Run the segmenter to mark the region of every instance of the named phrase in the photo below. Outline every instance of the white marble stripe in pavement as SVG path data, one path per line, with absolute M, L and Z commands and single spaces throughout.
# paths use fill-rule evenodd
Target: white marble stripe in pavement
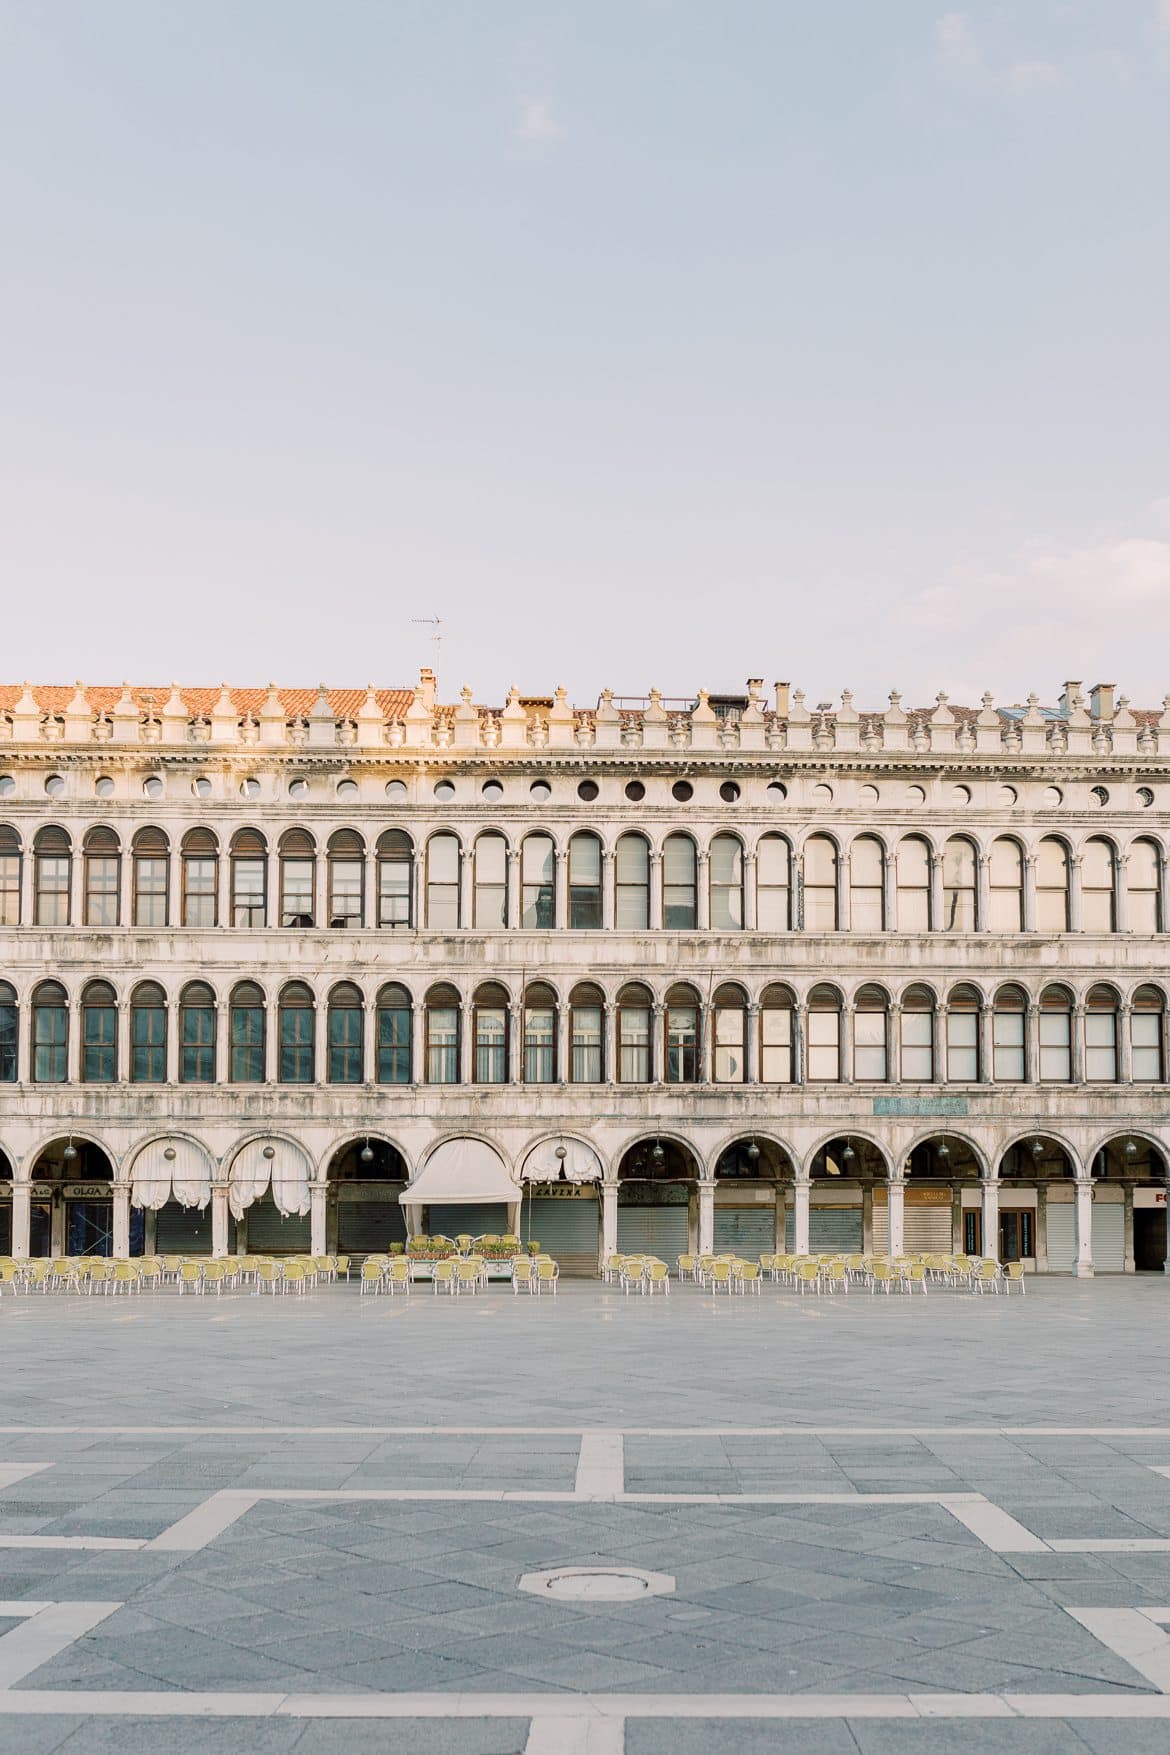
M 81 1534 L 57 1535 L 48 1535 L 0 1532 L 0 1549 L 47 1550 L 111 1550 L 118 1551 L 139 1550 L 149 1545 L 147 1538 L 113 1538 Z
M 624 1444 L 621 1433 L 587 1431 L 582 1436 L 575 1482 L 576 1496 L 587 1499 L 613 1499 L 623 1494 L 625 1485 Z
M 994 1552 L 1006 1554 L 1049 1552 L 1049 1544 L 1029 1531 L 1008 1513 L 986 1500 L 973 1502 L 956 1496 L 941 1501 L 949 1512 L 987 1547 Z
M 1044 1544 L 1050 1551 L 1058 1553 L 1170 1553 L 1170 1538 L 1054 1538 Z
M 10 1463 L 0 1463 L 0 1490 L 7 1488 L 34 1474 L 54 1466 L 51 1462 L 12 1462 Z
M 1099 1641 L 1163 1693 L 1170 1693 L 1170 1635 L 1153 1617 L 1165 1614 L 1164 1610 L 1155 1610 L 1149 1615 L 1140 1609 L 1109 1607 L 1068 1607 L 1066 1612 L 1083 1626 Z
M 17 1682 L 46 1663 L 120 1607 L 122 1603 L 77 1601 L 42 1604 L 16 1627 L 0 1637 L 0 1698 Z
M 532 1719 L 524 1755 L 625 1755 L 625 1726 L 622 1718 L 581 1716 L 574 1718 L 549 1715 Z
M 59 1435 L 128 1436 L 505 1436 L 580 1436 L 591 1430 L 617 1431 L 626 1438 L 737 1437 L 816 1438 L 823 1437 L 907 1437 L 930 1438 L 982 1437 L 1026 1438 L 1035 1437 L 1170 1438 L 1170 1426 L 962 1426 L 818 1426 L 707 1426 L 592 1428 L 581 1424 L 569 1426 L 502 1425 L 312 1425 L 230 1425 L 204 1423 L 160 1425 L 100 1425 L 44 1424 L 0 1425 L 0 1436 Z M 1154 1471 L 1170 1474 L 1170 1464 Z

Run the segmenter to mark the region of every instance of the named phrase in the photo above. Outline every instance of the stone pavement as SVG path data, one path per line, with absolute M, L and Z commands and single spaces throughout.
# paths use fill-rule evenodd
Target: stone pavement
M 0 1298 L 0 1750 L 23 1751 L 397 1749 L 458 1755 L 687 1755 L 700 1749 L 841 1751 L 1170 1752 L 1170 1395 L 1160 1363 L 1170 1285 L 1142 1280 L 1034 1281 L 1026 1298 L 800 1299 L 777 1290 L 717 1304 L 689 1287 L 653 1303 L 582 1282 L 532 1304 L 500 1288 L 474 1300 L 361 1300 L 352 1286 L 303 1300 Z M 572 1565 L 667 1574 L 674 1588 L 633 1601 L 568 1601 L 519 1590 L 522 1575 Z

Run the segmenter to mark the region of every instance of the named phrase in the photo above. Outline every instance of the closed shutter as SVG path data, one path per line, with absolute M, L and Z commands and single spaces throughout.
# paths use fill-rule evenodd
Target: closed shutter
M 952 1245 L 952 1221 L 950 1204 L 943 1206 L 906 1206 L 904 1213 L 904 1246 L 907 1252 L 950 1252 Z
M 429 1210 L 428 1227 L 429 1234 L 454 1238 L 461 1234 L 477 1237 L 486 1234 L 501 1235 L 508 1232 L 508 1206 L 502 1204 L 431 1206 Z
M 810 1248 L 811 1252 L 861 1251 L 863 1231 L 862 1209 L 860 1205 L 854 1207 L 810 1207 Z
M 717 1205 L 714 1212 L 714 1248 L 716 1253 L 733 1253 L 744 1258 L 756 1260 L 762 1253 L 774 1251 L 775 1246 L 775 1207 L 762 1205 L 749 1208 L 722 1207 Z
M 525 1202 L 522 1220 L 522 1235 L 526 1241 L 530 1238 L 540 1244 L 542 1251 L 552 1256 L 560 1265 L 561 1273 L 568 1277 L 596 1277 L 599 1252 L 599 1202 L 595 1199 L 560 1199 L 553 1197 L 537 1197 Z
M 210 1255 L 212 1248 L 212 1219 L 210 1206 L 203 1208 L 185 1208 L 172 1199 L 157 1211 L 155 1249 L 160 1254 Z
M 247 1249 L 249 1254 L 270 1254 L 281 1255 L 309 1252 L 311 1241 L 310 1218 L 309 1214 L 282 1216 L 270 1196 L 253 1204 L 247 1211 Z
M 343 1253 L 387 1253 L 391 1242 L 406 1240 L 406 1230 L 401 1206 L 395 1201 L 361 1201 L 341 1200 L 338 1205 L 338 1252 Z
M 6 1202 L 0 1205 L 0 1255 L 7 1256 L 11 1254 L 12 1212 L 11 1204 Z
M 872 1249 L 875 1254 L 882 1255 L 888 1253 L 889 1241 L 889 1220 L 888 1205 L 875 1203 L 872 1210 Z
M 1050 1199 L 1047 1205 L 1047 1251 L 1048 1271 L 1071 1273 L 1076 1253 L 1075 1224 L 1075 1205 L 1071 1202 L 1056 1203 Z
M 657 1256 L 672 1265 L 677 1256 L 689 1250 L 689 1217 L 687 1204 L 670 1206 L 618 1206 L 618 1253 L 646 1252 Z
M 1093 1206 L 1092 1229 L 1092 1252 L 1094 1273 L 1120 1273 L 1124 1271 L 1124 1208 L 1122 1203 L 1106 1203 L 1095 1199 Z

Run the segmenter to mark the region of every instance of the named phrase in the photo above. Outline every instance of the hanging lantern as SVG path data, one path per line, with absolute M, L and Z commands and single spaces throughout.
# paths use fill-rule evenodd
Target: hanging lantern
M 369 1165 L 373 1163 L 375 1155 L 369 1140 L 368 1136 L 359 1155 L 360 1161 L 363 1165 Z
M 73 1143 L 71 1135 L 63 1152 L 63 1161 L 70 1162 L 77 1159 L 78 1155 L 77 1149 Z
M 847 1139 L 842 1154 L 842 1160 L 846 1162 L 852 1161 L 856 1155 L 855 1151 Z
M 666 1154 L 665 1150 L 660 1140 L 656 1139 L 650 1155 L 656 1167 L 660 1167 L 665 1162 Z
M 950 1150 L 945 1138 L 940 1140 L 936 1150 L 936 1155 L 940 1158 L 946 1160 L 950 1155 Z
M 1038 1137 L 1032 1142 L 1031 1149 L 1032 1155 L 1038 1159 L 1043 1155 L 1044 1147 L 1043 1140 Z
M 172 1163 L 175 1161 L 177 1154 L 173 1146 L 168 1145 L 164 1150 L 163 1157 L 167 1162 Z
M 1137 1155 L 1138 1149 L 1136 1142 L 1132 1137 L 1127 1139 L 1124 1149 L 1124 1152 L 1127 1157 L 1133 1157 Z
M 266 1145 L 263 1149 L 262 1155 L 264 1159 L 270 1161 L 275 1158 L 275 1148 L 271 1145 Z
M 757 1163 L 761 1155 L 760 1148 L 756 1140 L 753 1137 L 748 1143 L 745 1149 L 745 1156 L 749 1162 L 753 1164 Z

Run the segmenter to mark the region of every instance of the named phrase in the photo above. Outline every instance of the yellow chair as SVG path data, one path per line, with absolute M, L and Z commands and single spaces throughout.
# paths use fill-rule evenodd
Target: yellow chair
M 1025 1280 L 1025 1266 L 1023 1262 L 1013 1262 L 1005 1265 L 1003 1271 L 1005 1295 L 1010 1293 L 1013 1287 L 1017 1288 L 1020 1295 L 1025 1295 L 1026 1291 Z
M 284 1263 L 282 1282 L 283 1291 L 291 1290 L 303 1296 L 311 1280 L 311 1270 L 302 1261 L 288 1261 Z
M 725 1259 L 713 1259 L 706 1271 L 705 1279 L 713 1296 L 721 1289 L 730 1295 L 733 1290 L 732 1263 Z
M 446 1291 L 450 1294 L 454 1294 L 456 1289 L 455 1272 L 456 1261 L 452 1258 L 448 1257 L 435 1260 L 432 1269 L 432 1291 L 437 1294 L 441 1289 Z
M 350 1259 L 348 1255 L 338 1255 L 333 1258 L 335 1273 L 334 1278 L 344 1277 L 348 1283 L 350 1275 Z
M 536 1263 L 536 1291 L 538 1295 L 547 1290 L 551 1290 L 552 1294 L 556 1295 L 559 1276 L 559 1266 L 555 1261 L 548 1258 L 539 1258 Z
M 254 1285 L 254 1295 L 260 1295 L 266 1288 L 274 1297 L 281 1288 L 283 1275 L 281 1264 L 271 1259 L 261 1259 L 255 1262 Z
M 178 1275 L 178 1289 L 181 1297 L 186 1291 L 190 1291 L 194 1294 L 199 1294 L 203 1291 L 202 1276 L 202 1263 L 195 1260 L 185 1260 L 180 1265 Z
M 453 1291 L 458 1294 L 466 1292 L 478 1293 L 481 1283 L 482 1261 L 475 1258 L 460 1259 L 455 1265 L 455 1272 L 453 1284 Z
M 838 1259 L 826 1263 L 822 1270 L 822 1282 L 824 1286 L 831 1294 L 839 1290 L 847 1294 L 849 1289 L 849 1271 L 846 1261 Z
M 989 1287 L 998 1295 L 1000 1290 L 1000 1268 L 998 1263 L 992 1260 L 983 1260 L 978 1265 L 972 1277 L 972 1286 L 974 1290 L 981 1294 Z
M 118 1260 L 111 1263 L 110 1276 L 111 1292 L 116 1295 L 119 1291 L 124 1291 L 128 1294 L 139 1289 L 140 1281 L 139 1271 L 136 1264 L 127 1260 Z
M 376 1295 L 381 1292 L 383 1281 L 383 1271 L 381 1265 L 377 1262 L 367 1258 L 362 1265 L 360 1273 L 360 1295 L 365 1296 L 368 1292 Z
M 517 1295 L 522 1288 L 530 1294 L 535 1293 L 537 1288 L 536 1273 L 536 1262 L 526 1257 L 518 1257 L 513 1260 L 511 1280 L 514 1295 Z
M 819 1293 L 821 1288 L 821 1270 L 820 1261 L 813 1259 L 801 1259 L 796 1262 L 794 1272 L 794 1282 L 802 1296 L 808 1289 Z
M 470 1252 L 473 1240 L 470 1234 L 459 1234 L 456 1238 L 456 1245 L 460 1253 L 465 1255 Z
M 762 1278 L 760 1263 L 742 1259 L 734 1265 L 733 1276 L 736 1289 L 742 1296 L 749 1289 L 758 1296 L 761 1292 Z
M 517 1251 L 521 1249 L 522 1245 L 519 1236 L 509 1233 L 501 1234 L 500 1241 L 503 1247 Z
M 205 1292 L 208 1287 L 213 1287 L 218 1297 L 222 1294 L 223 1287 L 228 1277 L 228 1265 L 223 1259 L 205 1259 L 201 1264 L 201 1281 Z
M 911 1292 L 917 1287 L 925 1296 L 927 1292 L 928 1269 L 926 1263 L 921 1261 L 910 1263 L 903 1271 L 902 1278 L 904 1290 Z
M 396 1257 L 391 1260 L 383 1282 L 393 1296 L 399 1291 L 409 1295 L 412 1288 L 410 1264 L 404 1257 Z
M 897 1270 L 887 1261 L 876 1259 L 872 1266 L 870 1281 L 870 1290 L 872 1295 L 880 1287 L 886 1295 L 898 1278 Z
M 678 1276 L 680 1283 L 685 1279 L 695 1280 L 697 1262 L 694 1254 L 682 1254 L 677 1257 L 676 1263 Z
M 607 1283 L 611 1283 L 616 1280 L 620 1280 L 624 1257 L 616 1254 L 606 1257 L 603 1267 L 603 1280 Z
M 653 1296 L 657 1291 L 669 1296 L 670 1288 L 670 1276 L 666 1264 L 660 1261 L 651 1261 L 646 1264 L 643 1284 L 647 1295 Z
M 498 1234 L 483 1234 L 476 1240 L 486 1245 L 495 1245 L 500 1243 L 500 1237 Z

